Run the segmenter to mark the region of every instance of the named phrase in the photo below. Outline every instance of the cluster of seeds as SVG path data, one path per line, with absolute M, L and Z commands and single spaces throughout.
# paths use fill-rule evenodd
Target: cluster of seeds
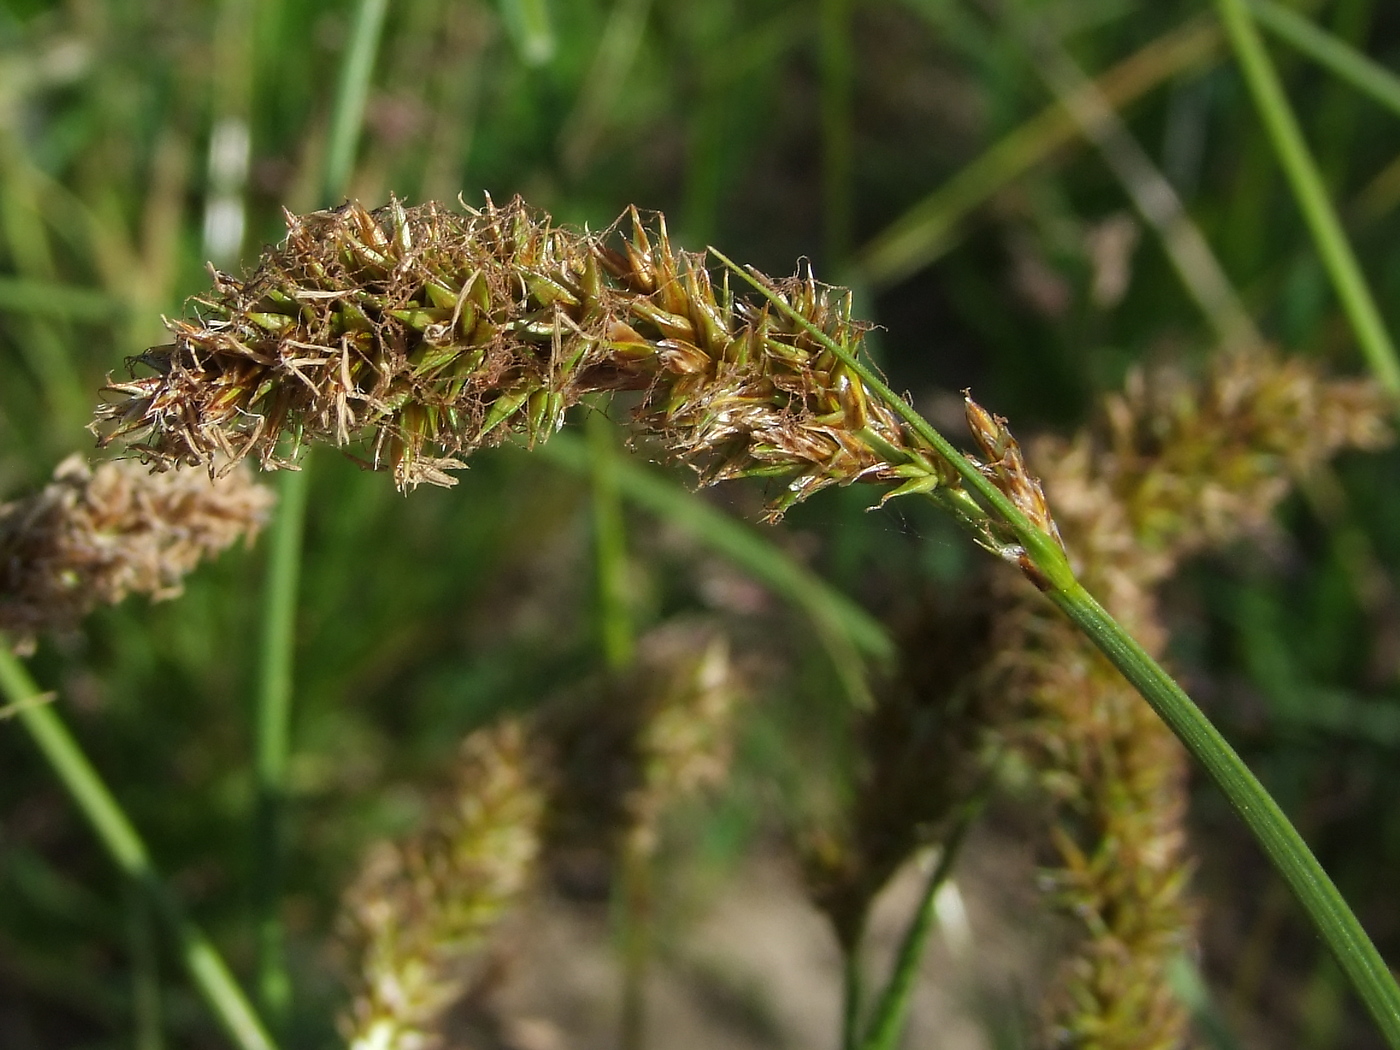
M 698 470 L 704 483 L 749 476 L 789 478 L 770 515 L 827 486 L 866 479 L 891 484 L 895 493 L 959 487 L 952 466 L 921 442 L 820 337 L 856 349 L 864 327 L 850 318 L 850 294 L 818 283 L 807 273 L 765 285 L 776 302 L 732 293 L 728 273 L 713 279 L 702 255 L 672 249 L 661 215 L 647 221 L 633 208 L 602 235 L 558 227 L 517 200 L 459 214 L 432 203 L 408 209 L 396 203 L 370 213 L 358 205 L 288 218 L 288 236 L 243 280 L 216 272 L 212 294 L 194 299 L 194 318 L 169 322 L 174 341 L 135 358 L 132 379 L 112 382 L 95 426 L 105 442 L 120 439 L 160 466 L 258 457 L 266 468 L 292 464 L 303 442 L 364 443 L 372 466 L 391 466 L 400 487 L 450 483 L 463 455 L 515 435 L 534 444 L 561 426 L 567 409 L 591 393 L 634 390 L 638 427 Z M 987 469 L 1000 484 L 1010 472 L 1032 484 L 1020 465 Z
M 268 517 L 273 499 L 270 490 L 255 483 L 246 467 L 227 471 L 216 481 L 192 472 L 152 475 L 134 462 L 108 462 L 93 470 L 81 456 L 73 455 L 57 466 L 51 483 L 34 496 L 0 505 L 0 630 L 25 649 L 39 631 L 71 629 L 98 605 L 119 603 L 129 593 L 144 593 L 159 601 L 179 595 L 183 578 L 203 559 L 221 551 L 242 538 L 251 540 Z

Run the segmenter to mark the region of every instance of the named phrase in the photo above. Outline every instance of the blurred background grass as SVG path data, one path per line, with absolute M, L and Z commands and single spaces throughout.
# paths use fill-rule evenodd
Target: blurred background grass
M 854 289 L 884 367 L 937 420 L 966 385 L 1021 432 L 1075 427 L 1135 363 L 1206 360 L 1218 340 L 1113 171 L 1058 108 L 1045 78 L 1044 39 L 1062 42 L 1183 200 L 1258 327 L 1288 350 L 1359 372 L 1362 362 L 1214 18 L 1202 3 L 1016 0 L 999 9 L 963 0 L 569 0 L 391 0 L 349 193 L 363 202 L 523 196 L 561 221 L 603 228 L 629 203 L 665 211 L 676 239 L 786 274 L 800 256 Z M 31 490 L 66 453 L 91 446 L 83 430 L 104 374 L 161 337 L 160 318 L 206 285 L 205 261 L 232 269 L 282 233 L 281 212 L 318 206 L 334 82 L 350 32 L 351 5 L 292 0 L 9 1 L 0 12 L 0 496 Z M 334 1045 L 329 1019 L 341 997 L 328 944 L 335 903 L 367 840 L 409 826 L 466 732 L 504 710 L 527 709 L 603 667 L 591 556 L 588 479 L 558 459 L 505 449 L 477 456 L 457 489 L 397 497 L 388 482 L 331 453 L 315 457 L 297 630 L 285 913 L 295 988 L 291 1046 Z M 1202 562 L 1167 594 L 1177 666 L 1314 845 L 1390 959 L 1400 955 L 1400 693 L 1400 487 L 1392 454 L 1353 459 L 1286 508 L 1280 541 Z M 186 899 L 244 975 L 250 970 L 251 727 L 265 543 L 205 567 L 174 604 L 135 603 L 96 615 L 82 635 L 47 641 L 33 664 Z M 141 939 L 109 866 L 24 737 L 0 721 L 0 1046 L 130 1047 Z M 819 634 L 673 522 L 630 507 L 627 606 L 641 626 L 696 608 L 721 613 L 762 636 L 772 661 L 726 798 L 691 815 L 687 857 L 721 871 L 800 809 L 839 791 L 845 701 Z M 1372 1038 L 1286 896 L 1213 791 L 1200 791 L 1195 811 L 1207 921 L 1205 971 L 1233 1023 L 1306 1047 L 1363 1046 Z M 1387 321 L 1400 288 L 1400 140 L 1395 114 L 1282 45 L 1270 43 Z M 842 489 L 798 509 L 768 538 L 878 614 L 894 613 L 911 580 L 956 581 L 968 556 L 962 541 L 918 507 L 865 514 L 866 494 Z M 1374 0 L 1331 0 L 1293 6 L 1358 51 L 1394 69 L 1400 60 L 1400 11 Z M 218 1045 L 212 1025 L 162 958 L 170 1045 Z M 741 487 L 713 499 L 752 522 L 761 494 Z

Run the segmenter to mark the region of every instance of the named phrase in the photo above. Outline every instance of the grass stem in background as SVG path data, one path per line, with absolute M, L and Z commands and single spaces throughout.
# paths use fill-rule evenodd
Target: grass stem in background
M 843 265 L 852 243 L 854 193 L 854 156 L 852 98 L 854 65 L 852 56 L 851 19 L 852 0 L 820 0 L 819 30 L 821 100 L 823 213 L 825 246 L 828 265 L 835 269 Z
M 607 129 L 607 124 L 640 51 L 652 0 L 620 0 L 610 12 L 589 73 L 581 87 L 578 100 L 560 132 L 559 151 L 565 167 L 576 174 L 585 170 L 594 156 L 598 145 Z
M 291 1002 L 291 990 L 283 958 L 283 932 L 279 914 L 283 861 L 282 827 L 284 816 L 290 736 L 296 614 L 308 484 L 307 470 L 284 472 L 279 480 L 278 501 L 271 532 L 263 607 L 258 690 L 255 719 L 254 909 L 257 933 L 258 993 L 262 1007 L 275 1022 L 283 1022 Z
M 1038 73 L 1087 139 L 1092 141 L 1146 223 L 1156 232 L 1178 278 L 1214 331 L 1218 340 L 1228 348 L 1260 345 L 1262 337 L 1208 242 L 1187 212 L 1173 186 L 1159 170 L 1093 81 L 1085 75 L 1059 42 L 1041 33 L 1027 36 Z
M 606 664 L 611 672 L 624 671 L 632 662 L 635 645 L 634 631 L 628 601 L 628 570 L 625 529 L 617 477 L 617 451 L 615 447 L 615 429 L 601 410 L 596 410 L 588 416 L 587 430 L 591 470 L 591 494 L 599 635 Z
M 616 457 L 615 466 L 620 495 L 709 547 L 780 597 L 798 607 L 808 617 L 851 699 L 858 704 L 868 703 L 869 695 L 865 680 L 865 659 L 887 662 L 895 655 L 892 641 L 880 622 L 750 525 L 734 519 L 678 483 L 628 458 Z M 570 432 L 564 430 L 536 448 L 534 454 L 578 474 L 591 470 L 587 446 Z
M 1249 7 L 1260 24 L 1286 43 L 1368 97 L 1400 116 L 1400 76 L 1292 9 L 1284 6 L 1275 0 L 1248 0 Z
M 1058 102 L 1009 132 L 855 252 L 850 271 L 855 281 L 878 288 L 895 284 L 938 259 L 957 242 L 957 227 L 968 215 L 1014 181 L 1076 139 L 1079 131 L 1068 113 Z M 1214 59 L 1222 41 L 1218 27 L 1208 17 L 1199 17 L 1163 34 L 1095 79 L 1095 89 L 1109 106 L 1120 109 L 1150 90 Z
M 1331 201 L 1272 62 L 1264 46 L 1245 0 L 1217 0 L 1217 7 L 1245 79 L 1314 242 L 1368 364 L 1379 383 L 1389 392 L 1400 396 L 1400 360 Z M 1396 1016 L 1396 1030 L 1400 1033 L 1400 1016 Z
M 254 901 L 258 951 L 258 988 L 262 1003 L 275 1023 L 283 1024 L 292 1001 L 290 981 L 286 972 L 280 911 L 284 808 L 286 796 L 294 670 L 295 628 L 309 471 L 305 466 L 300 471 L 284 471 L 280 478 L 264 592 L 263 626 L 255 720 L 255 758 L 256 796 L 254 823 Z M 323 176 L 322 200 L 329 202 L 345 193 L 359 142 L 367 97 L 387 10 L 387 0 L 359 0 L 336 94 Z
M 172 934 L 180 957 L 197 989 L 240 1050 L 275 1050 L 275 1045 L 223 961 L 201 930 L 183 914 L 183 909 L 158 874 L 138 833 L 50 704 L 32 702 L 40 693 L 21 663 L 0 638 L 0 686 L 17 720 L 25 727 L 121 872 L 141 889 Z
M 930 872 L 913 918 L 901 942 L 890 978 L 876 1006 L 864 1039 L 859 1045 L 862 1050 L 895 1050 L 899 1046 L 928 937 L 935 923 L 938 892 L 947 881 L 970 827 L 982 807 L 980 799 L 966 809 L 942 845 L 937 861 Z
M 388 0 L 359 0 L 352 25 L 349 44 L 342 67 L 333 108 L 323 176 L 321 197 L 324 204 L 333 204 L 346 193 L 353 167 L 362 129 L 366 102 L 387 12 Z
M 123 901 L 127 924 L 127 941 L 132 971 L 132 999 L 134 1019 L 134 1034 L 133 1043 L 135 1050 L 161 1050 L 164 1046 L 161 985 L 158 956 L 153 929 L 153 916 L 147 900 L 136 883 L 127 879 Z
M 1060 544 L 1036 526 L 960 452 L 853 354 L 850 348 L 830 338 L 750 273 L 711 247 L 712 254 L 761 293 L 782 314 L 825 346 L 908 424 L 911 431 L 952 465 L 969 490 L 984 500 L 993 515 L 1011 527 L 1035 571 L 1038 585 L 1132 684 L 1216 783 L 1288 884 L 1345 973 L 1393 1050 L 1400 1050 L 1400 987 L 1370 938 L 1304 840 L 1262 784 L 1194 702 L 1140 644 L 1080 585 Z
M 500 0 L 504 23 L 522 61 L 528 66 L 541 66 L 547 64 L 555 55 L 557 43 L 553 29 L 548 0 Z

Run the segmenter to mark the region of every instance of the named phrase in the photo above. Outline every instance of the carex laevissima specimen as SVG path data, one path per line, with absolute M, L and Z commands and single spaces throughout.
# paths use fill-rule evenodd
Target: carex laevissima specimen
M 779 281 L 761 280 L 770 297 L 736 295 L 726 270 L 714 279 L 703 255 L 672 249 L 661 215 L 645 219 L 633 208 L 603 234 L 559 227 L 518 200 L 459 213 L 432 203 L 407 209 L 396 201 L 371 213 L 357 204 L 288 219 L 288 236 L 244 280 L 215 272 L 213 292 L 193 299 L 193 318 L 168 322 L 174 340 L 133 359 L 133 379 L 112 382 L 95 424 L 105 443 L 119 438 L 160 466 L 234 461 L 255 454 L 265 467 L 291 466 L 304 442 L 364 443 L 372 465 L 392 468 L 398 485 L 449 484 L 464 455 L 514 436 L 540 442 L 562 424 L 566 410 L 590 393 L 638 391 L 635 419 L 640 429 L 698 470 L 703 483 L 748 476 L 787 477 L 789 482 L 769 510 L 772 518 L 823 487 L 860 480 L 886 483 L 894 494 L 934 491 L 965 518 L 985 544 L 1013 557 L 1014 539 L 964 492 L 957 472 L 825 343 L 857 349 L 864 327 L 850 316 L 850 293 L 821 284 L 805 273 Z M 1040 491 L 1001 422 L 969 403 L 969 423 L 988 460 L 985 475 L 1046 531 L 1053 531 Z

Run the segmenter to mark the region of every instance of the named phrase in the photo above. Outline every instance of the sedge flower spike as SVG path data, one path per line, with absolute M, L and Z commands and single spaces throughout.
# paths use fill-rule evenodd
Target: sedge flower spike
M 857 351 L 864 326 L 850 317 L 850 293 L 818 283 L 806 272 L 781 281 L 762 280 L 765 296 L 746 297 L 730 290 L 728 272 L 713 278 L 702 255 L 672 249 L 661 215 L 647 221 L 633 208 L 602 235 L 559 227 L 518 200 L 458 213 L 432 203 L 408 209 L 396 202 L 371 213 L 357 204 L 288 219 L 288 237 L 241 280 L 215 271 L 213 292 L 193 299 L 194 318 L 168 322 L 173 341 L 133 359 L 130 380 L 111 381 L 94 425 L 104 444 L 119 439 L 159 467 L 256 456 L 265 467 L 293 466 L 301 443 L 320 440 L 343 446 L 363 440 L 371 465 L 391 467 L 400 489 L 425 483 L 450 485 L 464 455 L 516 435 L 533 445 L 561 426 L 567 409 L 591 393 L 634 390 L 638 428 L 697 469 L 704 484 L 746 476 L 787 477 L 789 483 L 770 509 L 771 519 L 821 488 L 860 480 L 886 483 L 892 495 L 936 491 L 971 515 L 974 506 L 952 465 L 912 431 L 888 400 L 875 394 L 831 343 Z M 1000 421 L 981 413 L 988 428 L 986 476 L 1018 502 L 1039 491 Z M 973 527 L 988 546 L 1008 549 L 1011 543 L 985 516 Z

